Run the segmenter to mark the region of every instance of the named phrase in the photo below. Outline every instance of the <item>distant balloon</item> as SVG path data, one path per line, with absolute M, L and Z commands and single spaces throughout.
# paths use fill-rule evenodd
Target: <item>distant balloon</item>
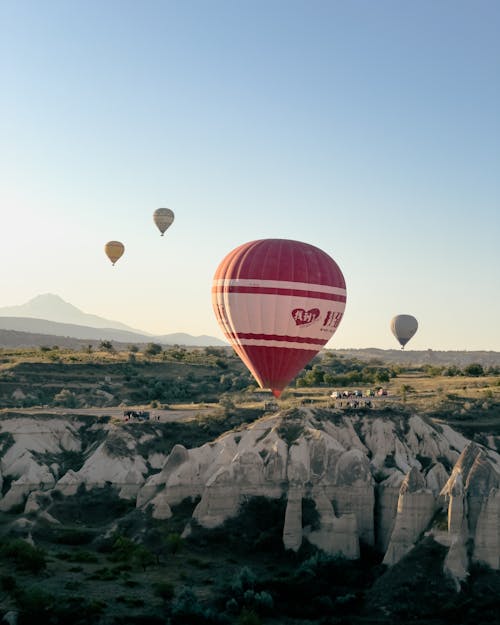
M 154 222 L 160 231 L 162 237 L 165 231 L 167 230 L 174 220 L 174 215 L 173 211 L 167 208 L 159 208 L 154 211 L 153 216 Z
M 394 317 L 391 321 L 390 327 L 393 334 L 401 345 L 401 348 L 404 349 L 404 347 L 407 343 L 415 334 L 418 328 L 418 323 L 415 317 L 405 314 L 401 314 Z
M 125 249 L 123 244 L 118 241 L 110 241 L 105 244 L 105 252 L 108 257 L 114 266 L 118 259 L 123 255 Z
M 216 317 L 227 339 L 262 388 L 270 388 L 276 397 L 327 342 L 335 332 L 342 318 L 346 303 L 346 288 L 343 274 L 335 261 L 319 248 L 297 241 L 281 239 L 264 239 L 249 242 L 236 248 L 224 258 L 215 272 L 212 289 L 212 303 Z

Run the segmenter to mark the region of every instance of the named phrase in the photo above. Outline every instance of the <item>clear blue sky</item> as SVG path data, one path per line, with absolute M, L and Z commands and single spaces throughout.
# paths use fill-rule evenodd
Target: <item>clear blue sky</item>
M 42 292 L 56 293 L 79 308 L 154 333 L 184 332 L 222 336 L 211 309 L 210 286 L 218 262 L 234 247 L 249 240 L 270 237 L 298 239 L 320 247 L 337 260 L 347 281 L 348 299 L 345 317 L 328 347 L 398 347 L 389 330 L 389 320 L 396 313 L 414 313 L 421 325 L 409 349 L 500 349 L 500 4 L 496 0 L 344 1 L 202 1 L 0 0 L 0 287 L 0 306 L 19 304 Z M 176 220 L 163 239 L 153 227 L 151 215 L 160 205 L 174 209 Z M 103 254 L 103 244 L 112 238 L 125 242 L 126 254 L 113 269 Z

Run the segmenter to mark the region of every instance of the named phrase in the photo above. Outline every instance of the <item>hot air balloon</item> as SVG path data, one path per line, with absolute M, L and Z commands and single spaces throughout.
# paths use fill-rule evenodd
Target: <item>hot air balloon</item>
M 404 347 L 407 343 L 414 335 L 418 328 L 418 322 L 414 316 L 405 314 L 401 314 L 395 316 L 391 321 L 390 327 L 393 334 L 401 345 L 401 349 L 404 349 Z
M 117 241 L 110 241 L 106 243 L 104 248 L 106 254 L 114 266 L 114 265 L 124 253 L 124 246 L 121 242 Z
M 172 210 L 168 208 L 159 208 L 154 211 L 153 216 L 154 222 L 160 231 L 162 237 L 165 231 L 167 230 L 174 220 L 174 214 Z
M 269 388 L 276 397 L 327 342 L 335 332 L 342 318 L 346 303 L 346 288 L 343 274 L 335 261 L 319 248 L 299 241 L 280 239 L 264 239 L 249 242 L 234 249 L 224 258 L 215 272 L 212 288 L 212 303 L 216 317 L 227 339 L 262 388 Z

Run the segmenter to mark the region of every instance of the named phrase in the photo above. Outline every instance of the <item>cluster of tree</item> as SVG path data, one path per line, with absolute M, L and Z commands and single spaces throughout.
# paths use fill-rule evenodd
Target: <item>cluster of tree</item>
M 339 357 L 332 353 L 329 353 L 323 357 L 317 357 L 305 368 L 305 372 L 296 379 L 296 387 L 337 386 L 370 385 L 387 383 L 392 378 L 397 376 L 400 370 L 395 366 L 388 367 L 379 361 L 364 362 L 354 358 Z
M 81 488 L 75 497 L 61 497 L 57 517 L 64 519 L 63 510 L 70 500 L 88 515 L 92 498 L 106 516 L 92 516 L 93 527 L 81 530 L 41 525 L 38 531 L 45 532 L 44 544 L 52 543 L 58 547 L 47 552 L 22 540 L 5 538 L 0 549 L 0 586 L 4 600 L 18 611 L 18 624 L 83 625 L 145 623 L 152 625 L 260 625 L 270 621 L 284 623 L 308 622 L 324 625 L 374 623 L 389 625 L 396 622 L 431 622 L 436 625 L 458 622 L 468 625 L 497 622 L 500 574 L 485 567 L 473 566 L 459 594 L 443 572 L 444 548 L 428 536 L 393 567 L 388 568 L 381 564 L 382 554 L 361 543 L 361 559 L 351 560 L 322 553 L 305 540 L 298 553 L 284 550 L 282 535 L 287 502 L 285 497 L 273 500 L 262 497 L 246 499 L 239 514 L 215 529 L 204 529 L 192 521 L 190 536 L 181 539 L 180 534 L 198 501 L 189 498 L 172 508 L 172 516 L 159 522 L 144 513 L 108 515 L 114 494 L 93 493 Z M 317 529 L 320 516 L 312 499 L 302 501 L 302 526 Z M 48 567 L 49 576 L 57 576 L 62 592 L 48 592 L 43 573 Z M 90 566 L 69 567 L 54 565 L 54 558 L 63 562 Z M 74 519 L 76 510 L 66 510 L 66 521 Z M 115 533 L 101 531 L 112 520 Z M 123 605 L 130 612 L 124 616 Z M 81 594 L 70 595 L 69 589 Z
M 155 343 L 148 344 L 139 358 L 137 349 L 134 345 L 125 353 L 114 352 L 111 341 L 102 341 L 99 353 L 92 353 L 92 360 L 82 360 L 81 353 L 54 348 L 43 348 L 42 354 L 50 353 L 57 355 L 57 363 L 52 359 L 32 360 L 33 354 L 26 356 L 26 360 L 18 360 L 23 355 L 17 354 L 14 364 L 0 373 L 0 396 L 5 406 L 21 407 L 40 406 L 58 406 L 71 408 L 114 405 L 123 401 L 135 403 L 172 403 L 186 401 L 217 401 L 222 393 L 244 391 L 250 387 L 255 389 L 255 381 L 232 350 L 213 347 L 189 349 L 177 346 L 165 348 Z
M 455 365 L 445 366 L 438 366 L 426 365 L 421 368 L 429 376 L 434 377 L 442 375 L 447 376 L 462 376 L 475 377 L 500 375 L 500 367 L 496 366 L 484 367 L 479 363 L 471 363 L 461 368 Z
M 128 395 L 131 401 L 139 403 L 158 402 L 169 403 L 187 401 L 216 401 L 222 393 L 230 391 L 239 391 L 247 388 L 251 383 L 251 377 L 243 373 L 234 372 L 221 374 L 215 372 L 202 378 L 196 378 L 188 373 L 184 378 L 166 379 L 142 375 L 132 376 L 127 384 L 131 390 Z

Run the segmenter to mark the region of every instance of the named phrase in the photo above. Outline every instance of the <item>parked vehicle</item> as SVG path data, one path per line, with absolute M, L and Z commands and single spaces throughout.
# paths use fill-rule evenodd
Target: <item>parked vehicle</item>
M 123 414 L 126 419 L 135 418 L 141 420 L 149 420 L 150 418 L 150 413 L 151 412 L 142 410 L 138 411 L 132 410 L 125 410 Z
M 264 405 L 264 410 L 267 412 L 279 410 L 279 405 L 275 402 L 271 401 L 267 401 Z

